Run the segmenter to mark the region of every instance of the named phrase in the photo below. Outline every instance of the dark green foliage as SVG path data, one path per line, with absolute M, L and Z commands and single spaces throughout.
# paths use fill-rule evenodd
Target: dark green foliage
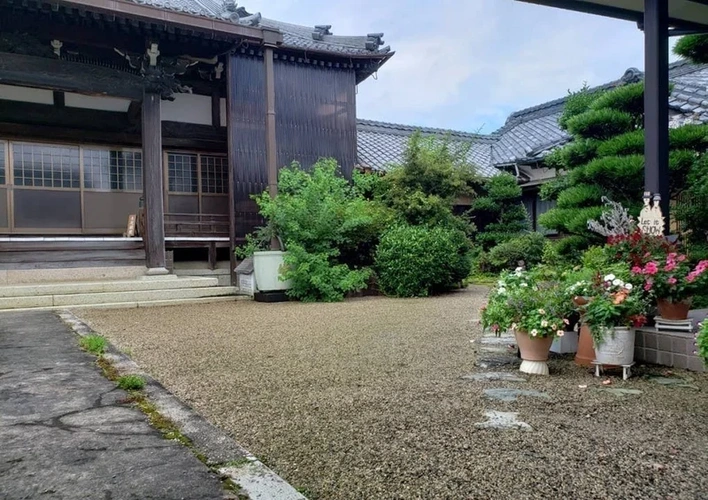
M 600 91 L 592 92 L 591 93 L 587 84 L 585 84 L 579 91 L 573 92 L 569 91 L 569 95 L 565 103 L 563 112 L 559 120 L 560 128 L 567 131 L 568 121 L 572 118 L 588 110 L 593 101 L 604 93 Z
M 469 275 L 471 267 L 471 246 L 464 232 L 454 229 L 439 227 L 399 225 L 387 230 L 382 237 L 376 253 L 376 269 L 380 288 L 385 294 L 401 297 L 425 296 L 452 288 L 459 284 Z
M 597 110 L 589 110 L 568 120 L 567 125 L 568 131 L 572 134 L 581 138 L 603 140 L 633 130 L 633 119 L 631 115 L 627 113 L 611 109 L 599 109 Z
M 633 199 L 635 194 L 643 188 L 644 181 L 643 177 L 644 159 L 642 155 L 630 155 L 628 156 L 620 156 L 599 158 L 590 162 L 583 169 L 577 169 L 571 173 L 571 177 L 577 173 L 576 182 L 594 182 L 605 192 L 614 191 L 614 201 L 622 201 L 626 199 Z
M 552 168 L 563 169 L 571 169 L 575 167 L 586 163 L 596 156 L 598 145 L 602 143 L 592 139 L 578 139 L 564 147 L 554 151 L 544 159 L 547 166 Z
M 506 241 L 492 248 L 488 253 L 487 257 L 491 271 L 498 272 L 505 269 L 513 269 L 522 263 L 528 268 L 539 264 L 542 260 L 544 250 L 547 240 L 541 233 L 531 232 Z
M 624 155 L 642 155 L 644 152 L 644 130 L 642 129 L 622 134 L 602 142 L 597 149 L 597 155 L 601 157 L 607 156 Z
M 542 200 L 556 200 L 562 191 L 571 186 L 570 181 L 567 175 L 560 175 L 545 183 L 540 187 L 539 195 Z
M 521 201 L 522 192 L 515 177 L 507 172 L 488 178 L 481 188 L 482 195 L 474 201 L 471 211 L 478 230 L 475 240 L 486 250 L 494 246 L 510 239 L 529 229 L 528 215 Z
M 605 93 L 592 102 L 590 108 L 596 110 L 608 110 L 626 113 L 632 117 L 632 122 L 635 127 L 640 127 L 642 124 L 644 108 L 644 84 L 642 82 L 622 86 Z
M 708 125 L 696 125 L 692 124 L 682 126 L 678 128 L 669 129 L 669 135 L 670 145 L 672 149 L 685 149 L 698 151 L 703 150 L 708 147 Z
M 348 292 L 358 291 L 364 289 L 371 274 L 370 269 L 351 269 L 345 264 L 337 264 L 338 250 L 332 249 L 315 253 L 308 252 L 301 246 L 292 242 L 288 246 L 288 251 L 285 258 L 286 270 L 283 277 L 292 281 L 292 286 L 287 292 L 288 296 L 298 299 L 304 302 L 335 302 L 343 300 Z
M 557 207 L 561 209 L 568 208 L 591 206 L 597 205 L 597 200 L 602 197 L 602 191 L 599 186 L 592 184 L 577 184 L 559 193 L 557 200 Z
M 691 60 L 695 63 L 708 63 L 708 35 L 703 34 L 699 35 L 688 35 L 683 37 L 678 40 L 673 49 L 674 53 Z
M 676 205 L 675 215 L 682 225 L 682 229 L 686 234 L 685 238 L 690 248 L 708 246 L 708 155 L 704 155 L 695 165 L 688 175 L 686 184 L 687 188 Z M 690 251 L 692 258 L 696 259 L 695 252 Z
M 686 186 L 687 176 L 700 156 L 696 152 L 688 150 L 675 150 L 670 152 L 669 159 L 671 192 L 675 195 L 681 192 Z

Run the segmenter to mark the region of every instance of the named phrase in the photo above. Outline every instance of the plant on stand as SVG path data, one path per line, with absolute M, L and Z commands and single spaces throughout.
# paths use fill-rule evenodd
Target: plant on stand
M 645 311 L 646 303 L 640 290 L 624 279 L 613 274 L 604 275 L 597 275 L 594 280 L 588 298 L 588 302 L 584 307 L 584 317 L 590 329 L 594 344 L 597 363 L 612 365 L 629 365 L 633 362 L 635 333 L 634 329 L 643 326 L 646 321 Z
M 569 304 L 564 303 L 564 295 L 558 282 L 552 281 L 541 281 L 532 273 L 517 268 L 514 272 L 506 272 L 501 275 L 497 285 L 492 292 L 487 306 L 482 309 L 482 325 L 492 330 L 498 335 L 504 331 L 513 331 L 523 360 L 519 371 L 532 374 L 549 375 L 547 363 L 550 347 L 555 337 L 564 335 L 565 326 L 568 322 Z

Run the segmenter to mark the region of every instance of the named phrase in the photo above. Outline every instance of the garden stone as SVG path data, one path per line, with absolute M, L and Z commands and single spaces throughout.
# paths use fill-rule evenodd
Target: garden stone
M 698 389 L 697 386 L 689 383 L 687 383 L 691 381 L 684 379 L 678 378 L 658 377 L 654 377 L 650 379 L 656 383 L 661 385 L 668 386 L 684 388 Z
M 526 382 L 526 379 L 515 374 L 510 372 L 485 372 L 483 373 L 479 373 L 466 375 L 461 378 L 468 380 L 479 381 L 499 381 L 522 382 Z
M 486 357 L 481 357 L 475 362 L 476 366 L 483 369 L 487 369 L 495 367 L 512 366 L 520 364 L 520 360 L 516 357 L 504 356 L 505 357 L 497 356 L 484 356 Z
M 634 389 L 612 388 L 606 388 L 602 387 L 604 388 L 599 388 L 599 390 L 613 394 L 619 397 L 623 397 L 627 395 L 637 395 L 642 394 L 641 390 Z
M 530 425 L 517 419 L 518 412 L 501 412 L 493 410 L 488 410 L 484 412 L 488 420 L 485 422 L 476 423 L 474 427 L 482 429 L 499 429 L 503 430 L 510 429 L 529 431 L 533 430 Z
M 501 401 L 508 401 L 506 402 L 516 401 L 521 396 L 538 397 L 536 398 L 550 399 L 549 395 L 535 390 L 524 390 L 509 388 L 495 388 L 491 389 L 487 389 L 483 392 L 487 397 Z

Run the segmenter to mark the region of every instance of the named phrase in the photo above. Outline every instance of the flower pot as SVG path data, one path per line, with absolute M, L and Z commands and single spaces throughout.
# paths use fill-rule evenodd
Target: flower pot
M 657 307 L 661 318 L 669 320 L 684 320 L 688 318 L 688 314 L 690 309 L 691 301 L 690 299 L 678 302 L 673 302 L 666 299 L 657 299 Z
M 589 326 L 583 322 L 580 329 L 577 352 L 574 360 L 577 365 L 586 367 L 591 365 L 595 358 L 595 351 L 593 345 L 593 341 Z
M 617 366 L 630 365 L 634 360 L 635 330 L 624 327 L 605 328 L 602 344 L 595 345 L 596 361 L 604 365 L 613 365 Z
M 285 252 L 281 251 L 260 251 L 254 252 L 253 259 L 253 266 L 256 283 L 256 287 L 260 292 L 279 291 L 290 289 L 290 280 L 285 281 L 281 280 L 281 267 L 284 263 Z
M 516 331 L 515 334 L 517 344 L 521 353 L 522 363 L 520 367 L 520 371 L 531 374 L 545 375 L 549 374 L 547 362 L 551 345 L 555 337 L 530 337 L 526 332 Z

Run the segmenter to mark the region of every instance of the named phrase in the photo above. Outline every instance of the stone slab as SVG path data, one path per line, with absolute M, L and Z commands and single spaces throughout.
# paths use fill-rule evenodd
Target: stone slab
M 145 415 L 126 401 L 127 394 L 101 375 L 95 364 L 95 358 L 79 349 L 76 336 L 51 312 L 19 313 L 3 314 L 0 332 L 0 473 L 2 479 L 2 494 L 6 498 L 48 498 L 100 500 L 156 499 L 173 500 L 188 498 L 223 500 L 224 493 L 219 479 L 186 448 L 176 441 L 166 440 L 149 424 Z
M 622 397 L 630 395 L 638 395 L 642 394 L 642 391 L 637 389 L 613 388 L 605 387 L 599 387 L 598 390 L 612 394 L 613 394 L 619 397 Z
M 526 382 L 527 379 L 516 374 L 511 372 L 485 372 L 483 373 L 478 373 L 474 374 L 466 375 L 462 377 L 463 379 L 477 381 L 499 381 L 522 382 Z
M 524 396 L 529 397 L 533 397 L 545 399 L 550 399 L 550 395 L 534 390 L 526 390 L 511 388 L 494 388 L 490 389 L 485 389 L 484 392 L 485 396 L 489 398 L 501 401 L 510 402 L 516 401 L 520 397 Z
M 655 383 L 661 385 L 674 387 L 683 388 L 699 389 L 699 387 L 690 383 L 692 379 L 673 378 L 665 377 L 652 377 L 650 380 Z
M 503 412 L 492 410 L 488 410 L 484 413 L 488 421 L 476 423 L 474 427 L 481 429 L 517 430 L 528 431 L 534 430 L 529 424 L 518 420 L 518 412 Z

